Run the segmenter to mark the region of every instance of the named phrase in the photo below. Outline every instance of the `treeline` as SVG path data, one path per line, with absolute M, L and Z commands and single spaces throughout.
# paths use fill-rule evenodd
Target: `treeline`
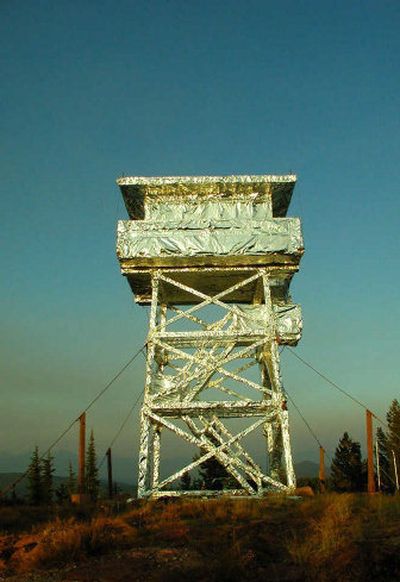
M 54 457 L 49 453 L 46 457 L 41 458 L 37 445 L 33 452 L 27 474 L 28 484 L 28 492 L 26 501 L 31 505 L 37 506 L 42 505 L 48 505 L 54 503 L 63 504 L 69 501 L 72 495 L 78 492 L 78 485 L 77 478 L 70 461 L 69 465 L 68 476 L 65 482 L 61 482 L 56 488 L 54 484 Z M 93 431 L 91 431 L 86 453 L 84 492 L 89 495 L 92 501 L 96 501 L 99 495 L 100 482 L 98 477 L 97 456 Z M 16 501 L 15 491 L 13 496 Z
M 379 426 L 376 431 L 375 452 L 375 474 L 377 490 L 386 493 L 392 493 L 399 489 L 400 471 L 400 403 L 396 398 L 391 404 L 386 415 L 387 426 L 385 431 Z M 54 482 L 54 458 L 50 453 L 44 458 L 40 456 L 37 445 L 33 452 L 27 475 L 28 485 L 27 503 L 36 506 L 40 505 L 63 504 L 68 502 L 73 494 L 78 492 L 77 478 L 70 461 L 67 479 L 55 487 Z M 346 431 L 338 442 L 331 464 L 330 476 L 324 485 L 329 490 L 340 492 L 361 492 L 367 489 L 367 463 L 362 458 L 360 443 L 352 439 Z M 197 475 L 193 478 L 187 473 L 182 476 L 179 483 L 179 490 L 218 490 L 236 488 L 238 483 L 215 458 L 210 458 L 200 466 Z M 98 476 L 97 458 L 93 430 L 91 432 L 86 452 L 86 461 L 84 491 L 94 503 L 99 497 L 100 482 Z M 298 479 L 298 485 L 311 485 L 316 492 L 322 488 L 318 478 Z M 11 501 L 18 501 L 14 488 Z
M 392 493 L 399 488 L 400 450 L 400 404 L 396 398 L 392 402 L 386 415 L 387 427 L 386 432 L 379 426 L 376 431 L 375 450 L 375 476 L 377 489 L 385 493 Z M 360 443 L 351 439 L 346 431 L 339 441 L 331 465 L 331 475 L 328 484 L 330 489 L 340 492 L 358 492 L 365 491 L 367 484 L 367 469 L 366 462 L 362 459 Z

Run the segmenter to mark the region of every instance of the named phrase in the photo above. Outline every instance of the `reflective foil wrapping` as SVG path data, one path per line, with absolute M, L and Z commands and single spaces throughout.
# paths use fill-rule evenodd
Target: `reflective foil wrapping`
M 275 318 L 275 323 L 276 333 L 280 344 L 295 345 L 300 340 L 302 331 L 302 314 L 300 305 L 288 304 L 281 305 L 277 304 L 273 305 L 273 310 Z M 259 331 L 264 330 L 268 325 L 268 311 L 265 305 L 242 305 L 238 308 L 243 312 L 244 317 L 237 320 L 237 329 L 242 332 Z
M 117 251 L 122 273 L 127 279 L 138 303 L 150 306 L 149 330 L 147 339 L 146 376 L 141 419 L 138 488 L 138 497 L 243 495 L 260 497 L 269 492 L 292 492 L 297 484 L 293 467 L 286 397 L 280 371 L 279 345 L 296 345 L 302 333 L 301 307 L 293 303 L 289 291 L 291 279 L 298 269 L 304 249 L 300 219 L 286 217 L 296 179 L 295 175 L 242 176 L 124 177 L 117 180 L 123 196 L 130 220 L 119 220 L 117 228 Z M 198 471 L 201 464 L 214 458 L 223 466 L 231 482 L 230 488 L 213 491 L 204 486 L 196 491 L 176 490 L 176 483 L 186 474 Z M 163 433 L 173 433 L 176 437 L 197 448 L 198 453 L 172 474 L 165 475 L 161 464 Z M 254 437 L 257 430 L 264 444 L 268 470 L 261 469 L 247 449 L 247 437 Z M 245 419 L 246 425 L 229 424 Z
M 122 177 L 118 179 L 117 183 L 121 190 L 129 216 L 133 220 L 148 218 L 151 213 L 150 207 L 157 203 L 178 203 L 183 200 L 188 204 L 196 206 L 203 206 L 209 201 L 221 201 L 226 200 L 268 204 L 274 217 L 285 216 L 289 205 L 296 180 L 296 176 L 292 175 L 280 176 L 270 175 L 250 176 L 190 176 L 168 177 Z
M 293 218 L 286 218 L 266 220 L 226 221 L 212 220 L 210 216 L 204 223 L 195 223 L 189 218 L 182 224 L 181 222 L 125 221 L 118 221 L 117 248 L 117 254 L 120 259 L 161 258 L 165 256 L 189 257 L 204 256 L 214 256 L 271 255 L 275 254 L 301 256 L 303 248 L 303 242 L 299 219 Z

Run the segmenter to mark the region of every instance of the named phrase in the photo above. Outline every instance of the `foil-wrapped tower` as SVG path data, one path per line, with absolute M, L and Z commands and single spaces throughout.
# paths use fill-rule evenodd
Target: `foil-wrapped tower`
M 260 496 L 269 491 L 291 491 L 295 484 L 285 392 L 281 381 L 279 345 L 296 345 L 301 337 L 301 307 L 292 303 L 288 286 L 297 269 L 304 250 L 299 218 L 286 217 L 296 179 L 293 175 L 242 176 L 150 177 L 122 177 L 118 181 L 130 219 L 118 221 L 117 252 L 123 274 L 129 282 L 137 303 L 151 306 L 147 347 L 146 379 L 141 414 L 138 489 L 138 497 L 176 496 L 185 494 L 207 496 L 215 494 Z M 173 474 L 160 476 L 161 439 L 167 431 L 193 446 L 198 453 Z M 195 491 L 183 491 L 176 487 L 181 477 L 212 458 L 219 462 L 229 477 L 208 490 L 202 485 Z M 265 442 L 268 462 L 257 463 L 250 451 L 254 448 L 255 434 Z

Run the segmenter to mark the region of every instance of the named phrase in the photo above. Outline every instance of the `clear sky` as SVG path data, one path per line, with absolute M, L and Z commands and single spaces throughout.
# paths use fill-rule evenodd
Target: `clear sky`
M 1 121 L 1 312 L 2 334 L 0 458 L 28 453 L 36 442 L 43 450 L 145 341 L 147 319 L 144 310 L 134 305 L 126 282 L 121 278 L 115 254 L 116 220 L 127 216 L 114 180 L 120 175 L 259 174 L 297 173 L 298 181 L 289 215 L 302 217 L 307 251 L 292 289 L 294 301 L 303 304 L 304 335 L 297 352 L 380 414 L 384 415 L 392 399 L 399 396 L 399 184 L 400 5 L 399 1 L 140 0 L 4 0 L 0 3 Z M 331 389 L 291 355 L 283 353 L 284 384 L 327 448 L 332 450 L 345 429 L 364 443 L 363 411 Z M 143 388 L 143 361 L 141 357 L 92 410 L 87 424 L 95 430 L 99 454 L 108 446 L 129 407 Z M 316 457 L 316 446 L 293 410 L 292 419 L 295 459 Z M 115 446 L 115 455 L 137 459 L 137 413 Z M 73 450 L 77 434 L 72 432 L 57 449 Z

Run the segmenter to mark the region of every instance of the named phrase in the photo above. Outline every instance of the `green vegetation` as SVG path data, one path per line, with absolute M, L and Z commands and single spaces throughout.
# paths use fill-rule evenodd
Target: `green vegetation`
M 53 475 L 54 471 L 53 462 L 53 458 L 50 454 L 45 458 L 41 460 L 38 447 L 36 446 L 33 452 L 30 465 L 28 471 L 28 500 L 31 505 L 50 504 L 53 500 Z
M 397 465 L 398 478 L 400 478 L 400 405 L 396 398 L 391 404 L 386 415 L 387 423 L 387 432 L 378 426 L 376 432 L 377 449 L 379 461 L 379 469 L 376 465 L 376 485 L 379 486 L 377 479 L 378 469 L 380 478 L 380 490 L 384 493 L 394 493 L 396 489 L 396 463 Z M 367 481 L 366 468 L 366 462 L 362 460 L 360 443 L 353 441 L 346 431 L 339 441 L 331 466 L 331 476 L 328 482 L 328 486 L 331 490 L 339 492 L 361 492 L 366 490 Z
M 51 504 L 53 501 L 54 491 L 53 472 L 54 474 L 53 457 L 49 454 L 43 459 L 40 458 L 39 450 L 37 446 L 36 446 L 32 454 L 31 461 L 28 471 L 28 502 L 32 505 L 37 506 L 43 504 Z
M 29 468 L 28 476 L 29 502 L 33 505 L 37 505 L 41 503 L 43 498 L 42 491 L 42 483 L 40 461 L 39 451 L 37 445 L 34 450 L 31 458 L 31 462 Z
M 68 474 L 68 478 L 67 487 L 69 495 L 76 493 L 77 489 L 77 481 L 75 473 L 73 469 L 71 461 L 69 461 Z
M 363 466 L 361 454 L 361 448 L 359 443 L 352 440 L 346 431 L 340 440 L 331 465 L 331 485 L 332 489 L 338 492 L 355 492 L 363 490 L 365 481 L 363 473 Z
M 86 467 L 85 482 L 86 492 L 94 503 L 97 499 L 99 494 L 99 483 L 97 463 L 97 458 L 95 446 L 94 436 L 93 429 L 90 434 L 90 437 L 86 453 Z
M 54 457 L 49 453 L 43 459 L 40 455 L 38 447 L 35 446 L 27 472 L 23 478 L 18 474 L 15 474 L 14 483 L 18 483 L 19 487 L 27 490 L 24 496 L 24 501 L 33 506 L 51 505 L 55 502 L 58 504 L 63 504 L 68 501 L 71 495 L 77 492 L 77 480 L 70 461 L 69 466 L 67 479 L 53 476 L 54 472 Z M 97 457 L 94 436 L 92 429 L 86 453 L 85 489 L 94 503 L 99 496 L 100 490 L 100 481 L 98 476 Z M 15 486 L 12 486 L 13 480 L 10 487 L 11 491 L 11 495 L 6 496 L 0 501 L 13 504 L 22 502 L 23 498 L 17 496 Z M 10 486 L 7 482 L 3 487 L 5 489 Z M 26 480 L 26 487 L 20 487 L 25 485 Z
M 180 479 L 179 486 L 180 489 L 186 491 L 192 489 L 192 480 L 190 475 L 188 474 L 190 473 L 184 473 Z
M 42 487 L 43 502 L 49 504 L 53 502 L 54 489 L 53 488 L 53 472 L 54 474 L 53 458 L 50 453 L 42 461 L 41 473 Z

